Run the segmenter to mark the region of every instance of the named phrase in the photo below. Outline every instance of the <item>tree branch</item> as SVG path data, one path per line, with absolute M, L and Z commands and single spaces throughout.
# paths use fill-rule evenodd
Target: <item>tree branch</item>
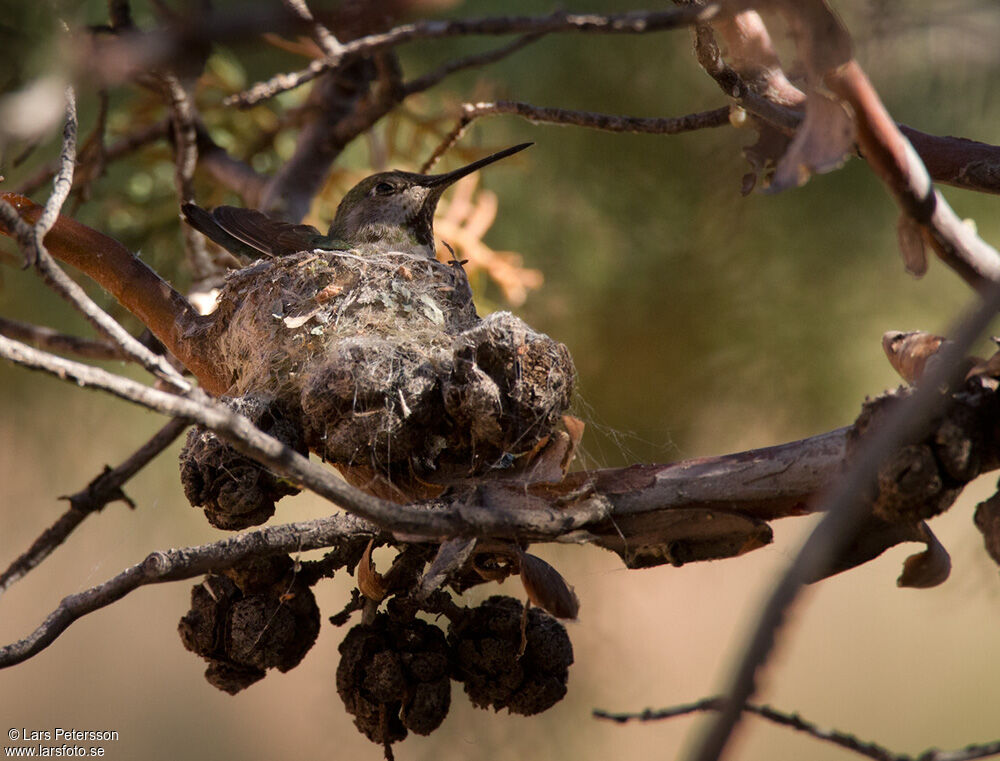
M 352 487 L 327 469 L 313 464 L 293 449 L 261 431 L 223 404 L 192 390 L 189 397 L 181 397 L 154 389 L 112 373 L 48 354 L 0 336 L 0 356 L 23 366 L 48 372 L 82 386 L 101 389 L 121 398 L 162 413 L 194 421 L 212 430 L 242 453 L 279 473 L 301 488 L 307 488 L 351 512 L 382 527 L 407 535 L 440 538 L 469 534 L 507 538 L 539 539 L 556 537 L 607 518 L 610 510 L 604 499 L 592 498 L 562 509 L 516 505 L 491 510 L 474 504 L 452 505 L 445 509 L 433 510 L 414 505 L 402 505 L 377 498 Z
M 787 133 L 794 131 L 802 119 L 799 110 L 806 100 L 805 94 L 789 81 L 784 72 L 766 27 L 757 11 L 746 10 L 731 16 L 722 16 L 710 24 L 699 25 L 696 30 L 695 49 L 700 65 L 717 83 L 723 91 L 749 112 Z M 1000 147 L 962 138 L 935 136 L 897 122 L 898 129 L 909 139 L 934 181 L 979 192 L 1000 193 Z M 724 61 L 712 33 L 713 29 L 721 34 L 725 41 L 732 67 Z
M 108 503 L 121 499 L 134 508 L 134 504 L 124 493 L 121 487 L 175 440 L 189 425 L 184 419 L 172 419 L 165 425 L 147 442 L 116 468 L 107 468 L 81 491 L 67 498 L 72 506 L 51 526 L 40 535 L 27 551 L 12 562 L 0 576 L 0 593 L 6 591 L 10 586 L 36 567 L 70 536 L 89 514 L 102 510 Z
M 165 137 L 169 128 L 169 120 L 165 119 L 137 129 L 124 135 L 104 149 L 104 159 L 106 164 L 125 156 L 150 143 Z M 22 182 L 15 192 L 27 196 L 33 194 L 52 178 L 59 169 L 60 161 L 56 160 L 43 166 L 30 177 Z
M 835 729 L 824 729 L 796 714 L 786 713 L 765 705 L 744 704 L 743 712 L 754 714 L 779 725 L 789 727 L 822 741 L 836 745 L 877 761 L 903 761 L 909 758 L 895 753 L 873 742 L 862 741 L 855 736 Z M 711 697 L 689 704 L 685 704 L 657 710 L 647 709 L 638 713 L 616 713 L 599 710 L 594 710 L 592 715 L 596 718 L 610 720 L 621 724 L 633 721 L 655 721 L 702 712 L 721 711 L 724 705 L 724 699 L 720 697 Z
M 46 237 L 47 245 L 59 259 L 79 269 L 98 283 L 143 322 L 153 333 L 198 379 L 210 393 L 224 393 L 229 384 L 228 379 L 220 377 L 218 368 L 199 342 L 199 328 L 204 322 L 187 300 L 119 242 L 65 216 L 60 216 Z M 43 274 L 58 285 L 59 291 L 77 307 L 92 324 L 123 347 L 123 351 L 156 375 L 183 389 L 191 387 L 161 356 L 154 355 L 87 297 L 83 290 L 52 262 L 47 248 L 42 246 L 38 265 Z M 7 227 L 0 226 L 0 233 L 17 236 L 22 246 L 34 245 L 33 238 L 26 238 L 25 230 L 30 231 L 29 223 L 38 218 L 41 208 L 26 198 L 10 193 L 0 193 L 0 219 Z
M 90 237 L 84 255 L 75 257 L 84 271 L 103 270 L 100 257 L 94 257 L 93 252 L 100 249 L 93 236 L 111 242 L 116 249 L 124 250 L 120 243 L 60 216 L 59 211 L 71 191 L 75 158 L 77 123 L 75 95 L 68 87 L 66 116 L 60 168 L 55 178 L 53 192 L 43 208 L 22 197 L 8 193 L 0 193 L 0 224 L 0 232 L 11 235 L 18 240 L 27 263 L 33 263 L 47 284 L 68 301 L 96 328 L 121 346 L 124 352 L 148 370 L 176 388 L 185 389 L 191 387 L 164 358 L 154 354 L 141 344 L 87 296 L 85 292 L 53 261 L 42 241 L 54 232 L 56 243 L 62 242 L 67 227 L 93 235 L 71 236 L 67 248 L 75 254 L 83 254 L 78 248 L 82 238 Z M 158 319 L 157 323 L 167 334 L 182 326 L 175 323 L 165 327 Z M 119 290 L 129 294 L 136 283 L 125 282 Z M 169 287 L 153 274 L 156 281 L 170 291 Z M 19 215 L 19 211 L 31 221 L 30 225 Z M 183 304 L 187 304 L 179 294 L 173 293 Z M 175 309 L 173 314 L 179 314 L 183 310 Z M 125 250 L 129 259 L 136 260 Z M 131 302 L 139 301 L 130 295 Z M 154 332 L 154 325 L 146 323 Z M 122 274 L 114 271 L 113 276 Z
M 757 675 L 768 659 L 787 612 L 805 583 L 824 574 L 867 513 L 868 505 L 862 495 L 871 487 L 883 462 L 902 445 L 916 438 L 943 406 L 945 397 L 938 391 L 962 380 L 963 360 L 971 346 L 1000 308 L 1000 276 L 975 271 L 991 257 L 1000 269 L 1000 257 L 957 219 L 934 189 L 918 157 L 894 125 L 861 69 L 850 56 L 850 38 L 823 0 L 811 0 L 805 4 L 778 3 L 795 32 L 800 56 L 814 73 L 821 73 L 830 89 L 853 105 L 859 144 L 870 164 L 896 196 L 905 213 L 913 217 L 932 241 L 941 256 L 982 291 L 982 303 L 969 312 L 953 334 L 954 343 L 942 350 L 940 363 L 928 373 L 914 394 L 888 416 L 884 426 L 865 441 L 849 469 L 821 503 L 826 516 L 812 533 L 770 596 L 726 690 L 725 704 L 691 757 L 699 761 L 715 761 L 721 756 L 746 704 L 755 692 Z
M 470 123 L 480 116 L 506 114 L 516 115 L 536 123 L 576 126 L 612 132 L 648 134 L 674 134 L 730 124 L 730 108 L 726 107 L 672 118 L 642 118 L 536 106 L 523 102 L 505 101 L 462 104 L 462 115 L 455 127 L 435 149 L 419 171 L 426 173 L 436 162 L 464 133 Z
M 492 51 L 447 62 L 437 69 L 407 83 L 399 84 L 395 61 L 389 53 L 379 53 L 375 63 L 383 74 L 371 89 L 371 62 L 366 59 L 354 60 L 349 67 L 329 72 L 314 88 L 309 97 L 309 110 L 313 117 L 301 131 L 294 155 L 266 185 L 260 197 L 260 205 L 264 210 L 291 220 L 299 220 L 305 215 L 330 166 L 347 144 L 367 130 L 407 98 L 430 88 L 455 71 L 495 62 L 521 49 L 543 35 L 533 33 Z
M 877 761 L 970 761 L 1000 754 L 1000 741 L 969 745 L 959 749 L 951 750 L 927 749 L 915 757 L 908 754 L 898 754 L 874 742 L 860 740 L 856 736 L 834 729 L 823 729 L 813 722 L 804 719 L 796 713 L 790 714 L 765 705 L 746 704 L 742 707 L 744 712 L 754 714 L 781 726 L 786 726 L 805 733 L 819 740 L 836 745 Z M 638 713 L 615 713 L 597 709 L 593 711 L 593 717 L 621 723 L 654 721 L 682 716 L 697 712 L 721 711 L 726 703 L 722 697 L 711 697 L 689 704 L 684 704 L 664 709 L 647 709 Z
M 327 71 L 338 68 L 352 56 L 369 54 L 417 39 L 438 39 L 457 36 L 521 34 L 543 34 L 563 32 L 641 34 L 679 28 L 712 18 L 719 12 L 719 5 L 712 3 L 704 6 L 689 6 L 661 11 L 603 15 L 595 14 L 568 14 L 560 12 L 540 17 L 504 17 L 434 21 L 420 21 L 399 26 L 387 32 L 364 36 L 343 45 L 339 55 L 313 61 L 306 69 L 297 72 L 279 74 L 227 100 L 226 104 L 247 107 L 308 82 Z
M 666 465 L 644 465 L 572 475 L 559 483 L 477 482 L 464 489 L 459 483 L 448 498 L 408 505 L 390 503 L 359 491 L 257 428 L 226 406 L 193 390 L 188 397 L 175 396 L 83 364 L 61 359 L 0 336 L 0 356 L 25 366 L 49 372 L 82 386 L 101 389 L 154 410 L 199 423 L 211 429 L 245 455 L 375 525 L 405 537 L 406 541 L 439 541 L 456 537 L 593 543 L 619 553 L 630 568 L 734 556 L 767 544 L 772 539 L 766 520 L 807 513 L 825 506 L 812 501 L 818 492 L 840 478 L 847 428 L 781 446 Z M 849 565 L 867 561 L 892 544 L 907 540 L 934 541 L 930 533 L 890 531 L 850 560 Z M 12 658 L 27 657 L 55 636 L 37 634 L 15 647 Z M 104 605 L 125 593 L 116 585 L 111 592 L 101 588 L 98 598 Z M 807 568 L 813 575 L 799 579 L 800 584 L 823 576 L 829 565 Z M 75 612 L 67 619 L 65 610 L 53 619 L 63 628 L 81 613 Z M 1000 457 L 982 453 L 983 467 L 995 467 Z M 938 389 L 937 379 L 931 376 L 929 389 Z
M 56 352 L 69 353 L 92 359 L 105 360 L 124 360 L 128 358 L 120 347 L 110 342 L 79 337 L 60 333 L 50 328 L 44 327 L 0 317 L 0 335 L 19 340 L 40 348 Z
M 334 57 L 341 54 L 343 45 L 325 25 L 317 21 L 306 5 L 305 0 L 283 0 L 284 5 L 312 27 L 315 39 L 327 56 Z
M 982 302 L 972 310 L 952 333 L 953 341 L 940 352 L 940 361 L 925 376 L 915 392 L 888 415 L 884 425 L 863 443 L 847 470 L 817 507 L 825 516 L 803 545 L 793 562 L 771 593 L 727 689 L 724 706 L 692 757 L 698 761 L 714 761 L 720 757 L 741 714 L 741 709 L 756 691 L 757 675 L 773 650 L 778 631 L 803 585 L 825 574 L 853 532 L 868 514 L 868 501 L 862 497 L 874 482 L 879 469 L 888 456 L 910 441 L 918 439 L 930 420 L 939 413 L 947 398 L 939 389 L 960 383 L 964 375 L 964 359 L 972 343 L 987 327 L 1000 308 L 1000 284 L 994 284 L 984 293 Z
M 860 66 L 853 60 L 826 73 L 826 81 L 832 90 L 853 107 L 858 131 L 858 145 L 866 159 L 894 196 L 905 214 L 918 225 L 923 236 L 942 260 L 973 287 L 982 291 L 990 282 L 1000 282 L 1000 254 L 985 242 L 957 216 L 940 193 L 934 189 L 926 169 L 917 154 L 890 117 Z
M 159 72 L 156 77 L 170 109 L 171 117 L 171 129 L 175 167 L 175 184 L 178 197 L 178 209 L 186 203 L 194 203 L 193 179 L 198 160 L 198 146 L 196 120 L 193 106 L 187 92 L 176 75 L 171 72 Z M 205 240 L 192 226 L 182 223 L 180 227 L 184 241 L 188 264 L 195 280 L 200 281 L 218 272 L 209 254 Z
M 425 91 L 439 83 L 448 76 L 459 71 L 482 66 L 497 62 L 511 55 L 545 36 L 543 31 L 522 36 L 507 44 L 488 51 L 449 61 L 434 70 L 412 80 L 403 86 L 403 90 L 406 96 Z
M 226 569 L 248 559 L 269 555 L 300 552 L 338 545 L 342 542 L 356 540 L 365 541 L 378 530 L 365 525 L 351 516 L 341 514 L 311 521 L 268 527 L 257 531 L 230 537 L 211 544 L 150 553 L 141 563 L 130 567 L 104 583 L 65 598 L 35 631 L 23 639 L 0 649 L 0 668 L 5 668 L 24 661 L 47 647 L 76 620 L 85 615 L 110 605 L 141 586 L 195 577 L 211 571 Z

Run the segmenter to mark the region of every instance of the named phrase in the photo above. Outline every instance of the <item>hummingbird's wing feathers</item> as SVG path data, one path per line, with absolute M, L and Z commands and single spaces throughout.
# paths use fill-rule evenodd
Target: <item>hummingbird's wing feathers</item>
M 212 218 L 226 233 L 267 255 L 280 256 L 320 248 L 331 249 L 346 248 L 346 246 L 323 235 L 314 227 L 310 225 L 289 223 L 273 219 L 265 214 L 256 210 L 227 206 L 219 206 L 212 211 Z
M 180 207 L 186 219 L 191 226 L 216 243 L 232 253 L 252 259 L 259 259 L 262 253 L 258 248 L 250 246 L 227 232 L 216 222 L 211 213 L 191 203 L 185 203 Z

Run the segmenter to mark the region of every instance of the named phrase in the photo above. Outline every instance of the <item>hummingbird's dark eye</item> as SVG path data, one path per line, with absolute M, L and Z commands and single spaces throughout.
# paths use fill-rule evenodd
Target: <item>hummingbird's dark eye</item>
M 383 181 L 378 183 L 374 188 L 375 193 L 379 195 L 387 195 L 391 194 L 395 191 L 395 187 L 391 184 Z

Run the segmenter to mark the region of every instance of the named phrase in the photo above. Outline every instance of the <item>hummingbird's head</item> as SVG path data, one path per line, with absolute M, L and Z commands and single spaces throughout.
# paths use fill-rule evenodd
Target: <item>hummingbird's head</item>
M 329 236 L 351 243 L 371 242 L 376 243 L 385 242 L 402 246 L 424 246 L 433 251 L 433 218 L 438 201 L 449 186 L 463 177 L 485 166 L 522 150 L 532 143 L 525 143 L 504 150 L 445 174 L 427 175 L 401 171 L 383 172 L 367 177 L 351 189 L 341 201 L 329 231 Z

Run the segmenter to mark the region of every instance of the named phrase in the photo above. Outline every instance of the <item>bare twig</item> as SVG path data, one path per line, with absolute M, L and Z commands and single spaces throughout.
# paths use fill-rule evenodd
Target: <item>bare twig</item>
M 46 235 L 52 228 L 66 199 L 71 191 L 76 158 L 76 148 L 78 124 L 76 98 L 72 87 L 66 87 L 66 114 L 60 158 L 60 165 L 53 181 L 53 190 L 40 216 L 33 226 L 32 234 L 35 238 L 34 251 L 26 251 L 29 264 L 36 263 L 33 255 L 39 250 Z
M 435 149 L 419 171 L 427 172 L 446 151 L 462 136 L 470 123 L 481 116 L 504 114 L 516 115 L 537 123 L 577 126 L 605 131 L 647 134 L 676 134 L 701 129 L 729 125 L 729 107 L 672 118 L 641 118 L 536 106 L 524 102 L 506 101 L 467 103 L 462 105 L 462 114 L 456 126 Z
M 956 750 L 928 749 L 915 756 L 907 754 L 898 754 L 874 742 L 862 741 L 853 735 L 834 729 L 825 729 L 795 714 L 783 712 L 766 705 L 747 704 L 742 707 L 744 712 L 754 714 L 779 725 L 801 731 L 817 739 L 836 745 L 877 761 L 971 761 L 1000 754 L 1000 741 L 970 745 Z M 592 711 L 595 718 L 605 719 L 620 723 L 635 721 L 654 721 L 701 712 L 722 710 L 725 701 L 719 697 L 711 697 L 692 703 L 657 710 L 649 709 L 636 713 L 617 713 L 600 710 Z
M 107 161 L 105 140 L 107 127 L 107 119 L 110 103 L 110 99 L 106 89 L 102 89 L 98 92 L 99 108 L 97 120 L 93 130 L 85 142 L 79 153 L 79 160 L 80 166 L 74 183 L 77 193 L 76 203 L 73 210 L 78 208 L 80 204 L 89 199 L 92 183 L 104 173 Z
M 62 353 L 71 353 L 86 358 L 102 360 L 123 360 L 127 358 L 121 347 L 107 341 L 96 340 L 60 333 L 50 328 L 31 324 L 0 317 L 0 334 L 28 343 L 39 348 Z
M 169 120 L 165 119 L 155 123 L 139 128 L 124 135 L 103 150 L 105 163 L 109 163 L 131 153 L 140 148 L 165 136 L 170 126 Z M 24 195 L 31 195 L 51 179 L 59 169 L 60 161 L 56 160 L 45 165 L 38 170 L 18 187 L 17 192 Z
M 485 52 L 471 55 L 463 58 L 454 59 L 429 72 L 406 83 L 403 88 L 406 95 L 422 92 L 434 86 L 453 73 L 463 70 L 486 65 L 500 61 L 545 36 L 543 31 L 522 36 L 507 44 Z
M 170 108 L 175 162 L 175 183 L 178 196 L 178 207 L 194 201 L 193 178 L 198 159 L 197 131 L 194 108 L 186 91 L 176 75 L 170 72 L 162 72 L 157 75 Z M 216 273 L 216 268 L 208 252 L 204 237 L 188 224 L 180 224 L 189 266 L 196 282 Z
M 111 501 L 122 500 L 134 508 L 134 504 L 123 492 L 121 487 L 177 438 L 189 424 L 184 419 L 172 419 L 165 425 L 147 442 L 116 468 L 107 468 L 81 491 L 66 498 L 70 501 L 71 506 L 57 521 L 40 535 L 26 552 L 13 561 L 0 575 L 0 593 L 7 590 L 10 586 L 36 567 L 68 538 L 89 514 L 102 510 Z
M 477 35 L 540 34 L 564 32 L 640 34 L 678 28 L 713 18 L 720 10 L 717 4 L 712 3 L 702 6 L 689 6 L 661 11 L 603 15 L 555 13 L 539 17 L 505 17 L 432 21 L 420 21 L 399 26 L 386 32 L 364 36 L 342 45 L 340 55 L 314 61 L 304 70 L 278 75 L 228 99 L 226 103 L 247 107 L 311 81 L 324 72 L 338 67 L 351 56 L 368 54 L 417 39 L 438 39 L 447 37 Z
M 130 567 L 102 584 L 65 598 L 35 631 L 23 639 L 0 649 L 0 669 L 12 666 L 29 658 L 48 646 L 77 619 L 113 603 L 141 586 L 195 577 L 211 571 L 228 568 L 250 558 L 283 553 L 298 552 L 338 545 L 346 541 L 364 541 L 377 530 L 350 516 L 340 514 L 316 520 L 275 526 L 227 538 L 211 544 L 151 553 L 140 563 Z
M 803 732 L 815 738 L 847 749 L 877 761 L 905 761 L 908 757 L 893 752 L 875 743 L 863 741 L 848 733 L 833 729 L 825 729 L 795 714 L 784 713 L 766 705 L 745 704 L 742 711 L 757 715 L 774 723 Z M 616 713 L 599 710 L 593 710 L 593 717 L 610 720 L 618 723 L 655 721 L 687 715 L 698 712 L 721 711 L 725 700 L 720 697 L 711 697 L 689 704 L 685 704 L 657 710 L 647 709 L 638 713 Z
M 354 61 L 351 66 L 330 72 L 310 93 L 309 104 L 312 117 L 300 134 L 295 154 L 267 184 L 260 196 L 260 205 L 265 211 L 292 220 L 301 219 L 308 210 L 316 190 L 320 187 L 330 165 L 348 143 L 369 128 L 407 98 L 434 86 L 449 74 L 464 69 L 494 62 L 519 50 L 542 35 L 527 35 L 493 51 L 451 61 L 423 76 L 404 84 L 398 81 L 398 71 L 390 51 L 377 54 L 375 63 L 380 75 L 374 87 L 369 90 L 371 66 L 364 60 Z
M 283 0 L 284 4 L 297 15 L 311 26 L 315 38 L 325 54 L 330 57 L 340 56 L 344 46 L 325 25 L 317 21 L 306 5 L 305 0 Z
M 933 749 L 926 751 L 918 756 L 916 761 L 966 761 L 1000 755 L 1000 741 L 995 741 L 990 743 L 976 744 L 969 745 L 963 748 L 952 750 L 939 750 Z

